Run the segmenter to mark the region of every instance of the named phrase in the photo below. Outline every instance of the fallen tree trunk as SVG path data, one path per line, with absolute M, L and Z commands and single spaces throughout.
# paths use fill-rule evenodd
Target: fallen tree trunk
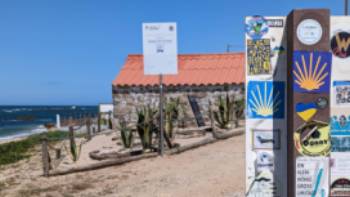
M 215 139 L 216 138 L 207 138 L 203 140 L 195 143 L 183 146 L 176 147 L 167 151 L 166 152 L 166 153 L 171 155 L 176 154 L 178 154 L 188 150 L 197 148 L 204 145 L 210 144 L 219 140 Z
M 240 135 L 244 133 L 244 129 L 240 128 L 239 129 L 235 129 L 229 132 L 219 132 L 215 130 L 214 132 L 214 130 L 212 131 L 213 135 L 214 138 L 219 139 L 221 140 L 230 138 L 235 136 Z
M 89 153 L 89 157 L 95 160 L 102 161 L 100 160 L 114 159 L 118 159 L 126 157 L 131 156 L 141 155 L 143 152 L 143 150 L 139 150 L 135 151 L 122 153 L 115 152 L 105 153 L 101 153 L 98 151 L 94 151 Z
M 145 153 L 145 154 L 137 156 L 128 157 L 117 159 L 104 161 L 99 163 L 92 164 L 88 166 L 77 167 L 64 170 L 56 170 L 49 174 L 49 176 L 65 175 L 67 174 L 81 172 L 99 169 L 106 167 L 117 165 L 121 165 L 129 162 L 136 161 L 149 158 L 157 157 L 158 155 L 158 153 Z

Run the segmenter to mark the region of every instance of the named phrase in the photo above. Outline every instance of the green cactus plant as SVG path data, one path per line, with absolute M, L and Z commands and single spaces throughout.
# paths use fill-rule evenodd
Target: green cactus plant
M 227 93 L 225 98 L 224 98 L 221 96 L 218 97 L 218 101 L 216 103 L 218 110 L 219 111 L 214 111 L 214 118 L 218 126 L 223 129 L 227 129 L 231 127 L 230 121 L 231 123 L 233 116 L 233 112 L 234 106 L 235 104 L 233 99 L 230 99 L 229 95 Z
M 123 141 L 123 146 L 126 148 L 131 148 L 133 141 L 133 134 L 132 129 L 128 126 L 126 121 L 124 120 L 120 120 L 119 122 L 119 126 L 118 130 L 119 129 L 121 133 L 122 143 Z
M 239 119 L 243 117 L 244 113 L 245 104 L 245 100 L 243 99 L 239 99 L 234 101 L 234 107 L 235 123 L 235 127 L 238 127 L 239 125 Z
M 137 129 L 141 142 L 142 146 L 144 150 L 150 149 L 152 145 L 152 137 L 156 127 L 154 122 L 157 111 L 157 110 L 152 109 L 149 105 L 147 107 L 143 107 L 141 110 L 137 110 L 138 118 L 137 125 Z
M 170 100 L 166 102 L 165 107 L 165 134 L 169 139 L 173 139 L 174 135 L 173 137 L 174 120 L 175 122 L 178 118 L 179 112 L 180 99 L 178 98 L 170 98 Z

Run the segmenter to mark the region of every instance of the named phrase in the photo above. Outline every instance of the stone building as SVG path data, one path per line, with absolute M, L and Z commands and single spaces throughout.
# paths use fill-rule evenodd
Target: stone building
M 208 124 L 209 120 L 208 111 L 209 99 L 212 103 L 216 101 L 218 96 L 228 94 L 243 97 L 244 69 L 244 53 L 224 53 L 220 54 L 187 54 L 178 56 L 178 75 L 166 75 L 163 77 L 165 97 L 169 100 L 169 97 L 179 98 L 184 110 L 187 122 L 190 124 L 202 124 L 200 119 L 204 120 L 204 124 Z M 158 107 L 159 95 L 159 76 L 145 76 L 143 73 L 143 55 L 129 55 L 123 67 L 113 82 L 113 92 L 114 116 L 117 120 L 123 118 L 129 121 L 137 121 L 137 109 L 148 104 L 154 107 Z

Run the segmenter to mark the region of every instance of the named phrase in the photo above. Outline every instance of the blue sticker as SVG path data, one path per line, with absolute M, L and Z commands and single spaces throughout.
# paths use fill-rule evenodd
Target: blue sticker
M 294 51 L 293 62 L 293 83 L 294 91 L 302 93 L 328 93 L 330 90 L 331 62 L 332 56 L 330 52 L 316 52 L 298 51 Z
M 331 139 L 331 152 L 349 152 L 350 150 L 350 136 L 332 136 Z
M 260 39 L 268 32 L 269 28 L 267 21 L 264 17 L 260 16 L 254 16 L 250 18 L 249 19 L 245 25 L 245 30 L 248 36 L 255 40 Z
M 336 115 L 331 117 L 331 133 L 333 137 L 333 135 L 350 136 L 350 116 L 347 116 L 343 115 L 337 116 Z
M 284 117 L 285 96 L 284 89 L 285 87 L 284 82 L 260 81 L 249 81 L 247 89 L 248 89 L 247 100 L 247 114 L 249 118 L 258 119 L 256 118 L 266 119 L 270 119 L 274 118 L 279 119 L 283 119 Z

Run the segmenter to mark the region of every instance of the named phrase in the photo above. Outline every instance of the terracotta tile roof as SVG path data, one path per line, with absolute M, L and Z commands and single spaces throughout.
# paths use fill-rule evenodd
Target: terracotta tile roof
M 244 83 L 244 53 L 225 53 L 221 54 L 194 54 L 178 55 L 178 62 L 179 66 L 177 75 L 165 75 L 163 79 L 165 85 L 211 85 L 234 84 L 239 84 Z M 116 78 L 113 82 L 113 86 L 148 86 L 157 85 L 159 82 L 159 77 L 146 75 L 143 74 L 143 55 L 128 55 L 125 64 Z

